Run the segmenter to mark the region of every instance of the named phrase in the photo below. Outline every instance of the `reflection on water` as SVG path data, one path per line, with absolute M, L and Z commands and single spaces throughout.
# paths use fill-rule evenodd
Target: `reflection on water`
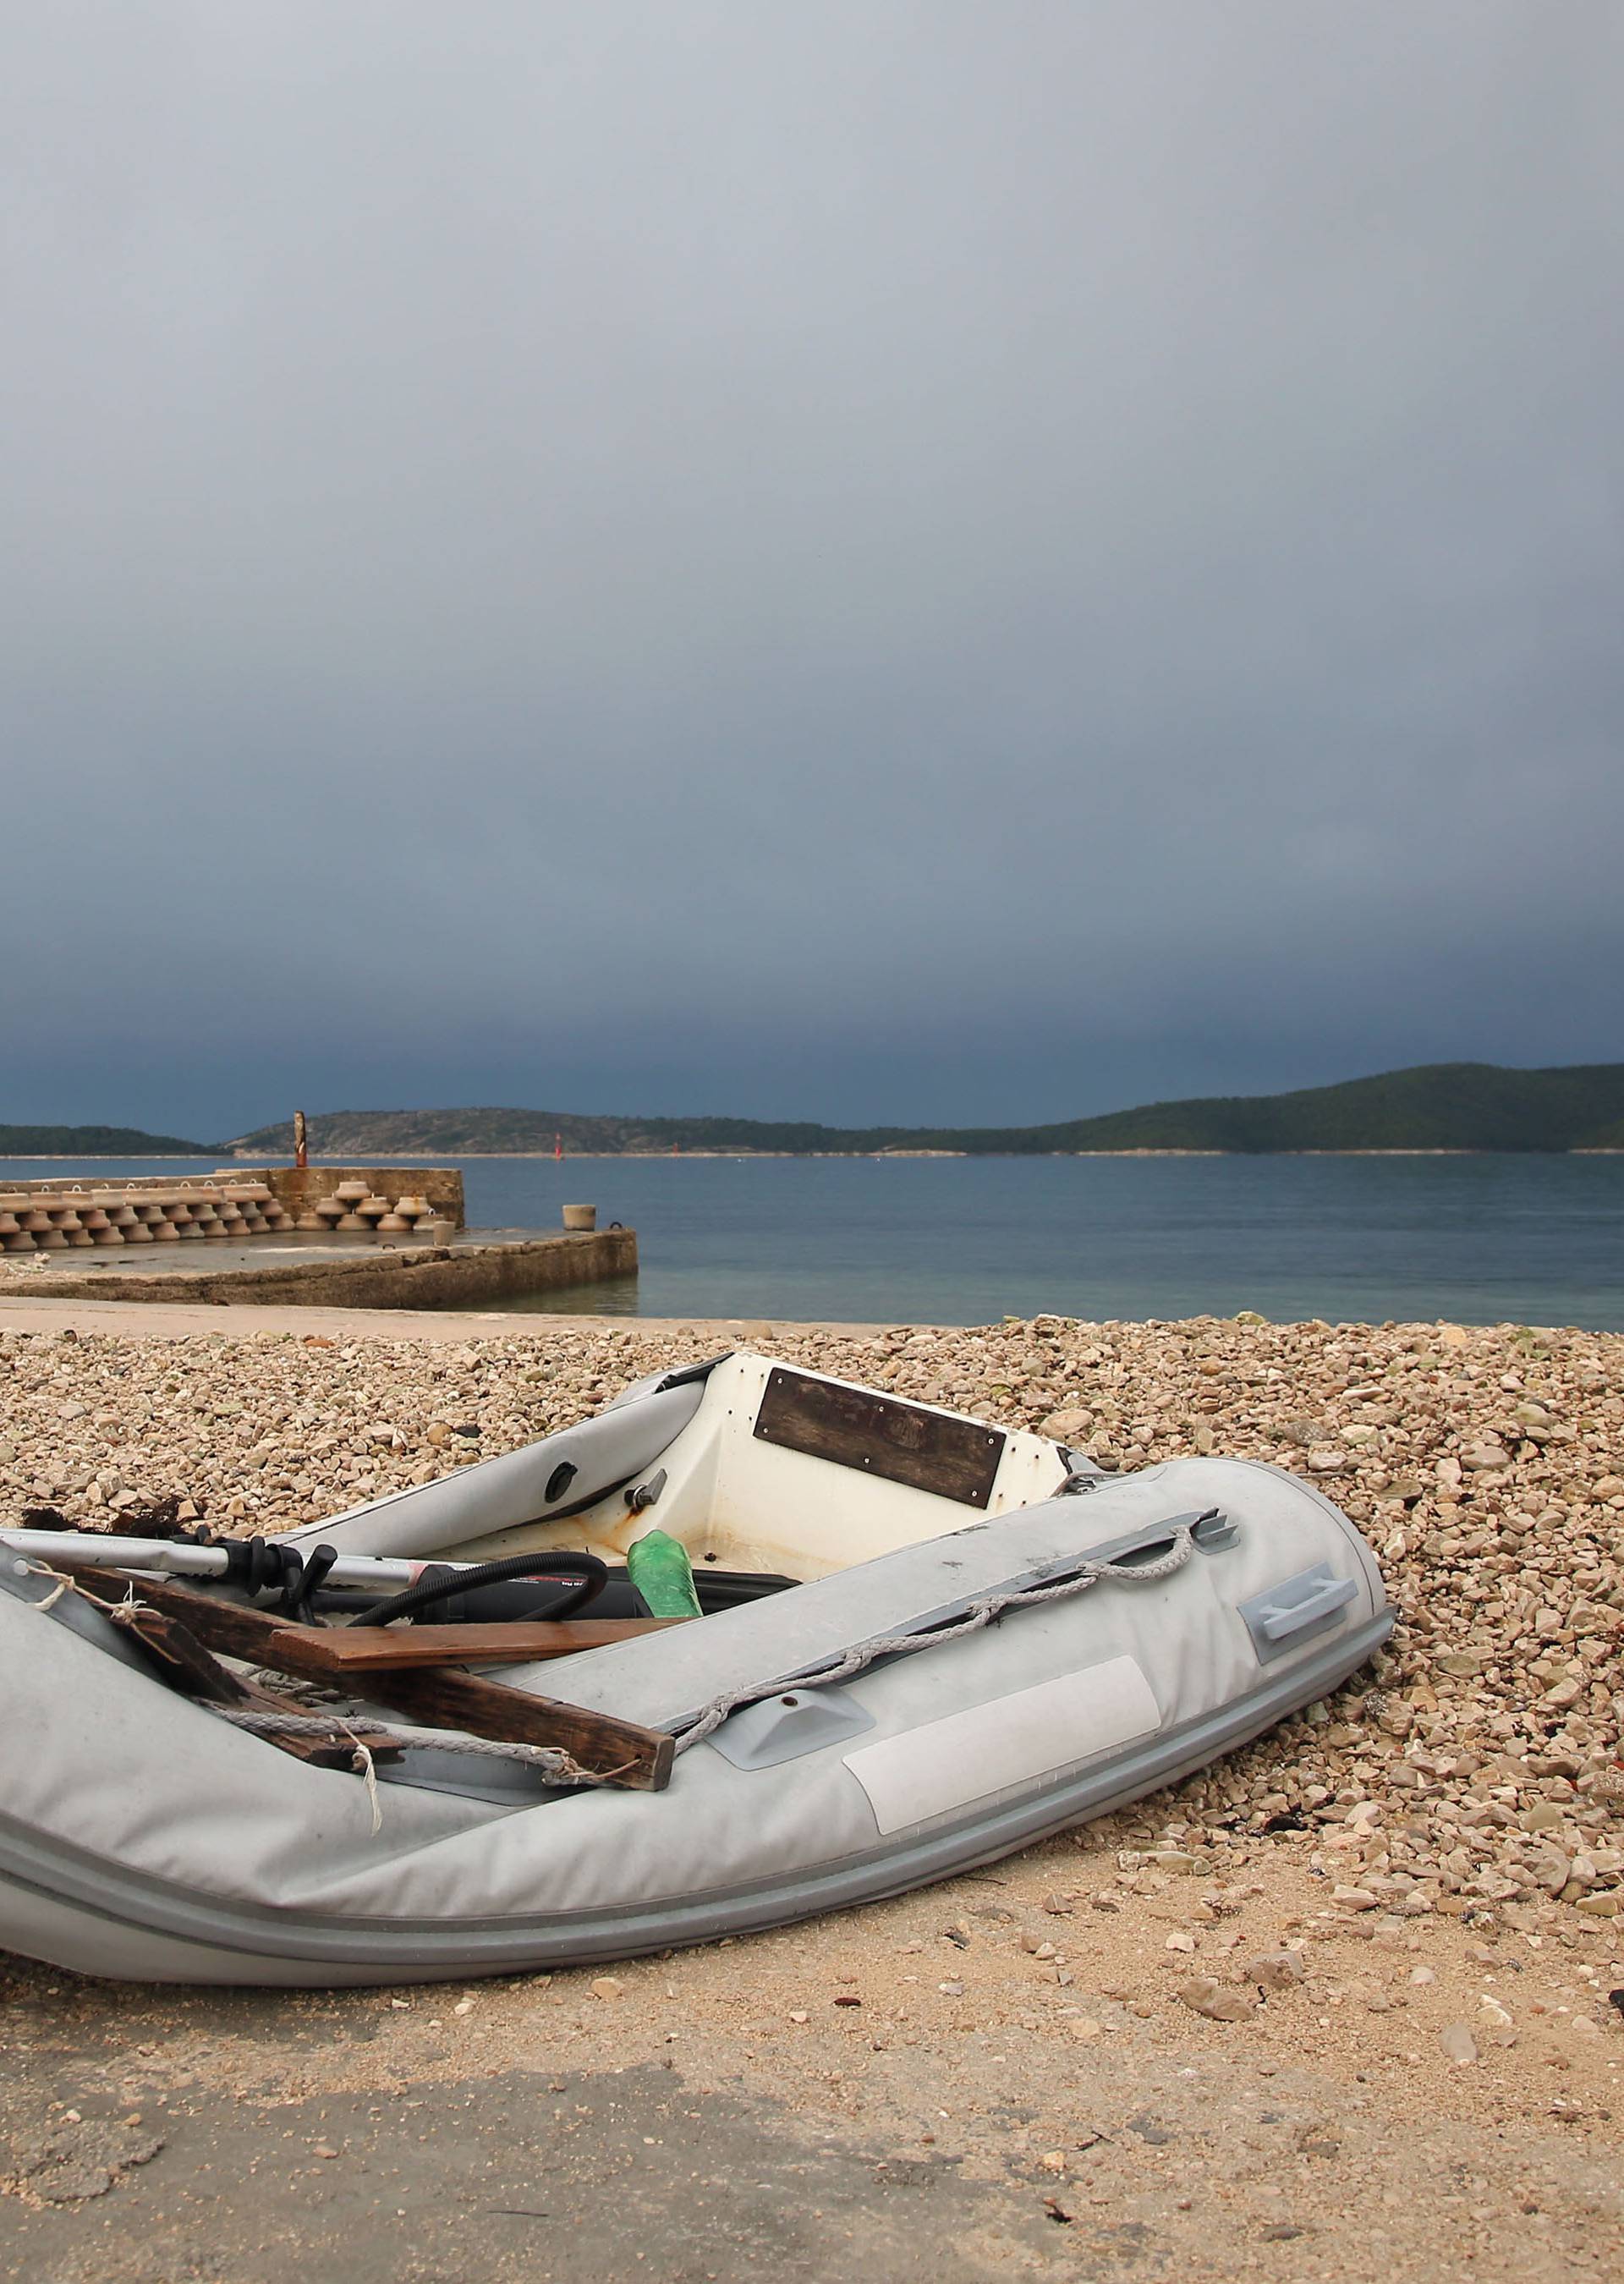
M 500 1304 L 503 1312 L 598 1316 L 637 1316 L 639 1281 L 635 1273 L 589 1285 L 546 1288 L 523 1295 L 504 1296 Z M 465 1309 L 466 1302 L 457 1302 L 455 1306 Z

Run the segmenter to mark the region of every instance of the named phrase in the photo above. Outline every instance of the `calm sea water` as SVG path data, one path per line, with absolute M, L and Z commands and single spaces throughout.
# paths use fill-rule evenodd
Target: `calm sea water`
M 464 1160 L 470 1223 L 491 1229 L 557 1228 L 563 1201 L 585 1201 L 639 1232 L 640 1277 L 537 1302 L 550 1310 L 676 1315 L 972 1323 L 1042 1311 L 1103 1318 L 1171 1318 L 1254 1309 L 1275 1319 L 1512 1321 L 1624 1330 L 1624 1159 L 1489 1155 L 1456 1158 L 800 1160 Z M 86 1166 L 89 1175 L 197 1169 L 148 1162 Z M 0 1173 L 39 1176 L 76 1171 L 65 1165 L 7 1164 Z

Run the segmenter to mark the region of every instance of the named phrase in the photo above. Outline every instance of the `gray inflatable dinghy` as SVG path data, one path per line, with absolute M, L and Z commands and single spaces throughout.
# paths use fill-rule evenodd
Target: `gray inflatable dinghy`
M 969 1868 L 1180 1779 L 1335 1687 L 1383 1641 L 1392 1622 L 1378 1569 L 1358 1531 L 1312 1486 L 1261 1464 L 1191 1457 L 1111 1477 L 1054 1443 L 741 1353 L 642 1385 L 580 1427 L 297 1533 L 215 1586 L 165 1584 L 159 1573 L 226 1565 L 220 1549 L 103 1543 L 14 1531 L 0 1538 L 0 1945 L 96 1975 L 201 1983 L 332 1985 L 454 1977 L 611 1959 L 772 1925 L 887 1895 Z M 482 1670 L 549 1718 L 632 1724 L 659 1743 L 638 1783 L 447 1719 L 402 1720 L 400 1694 L 352 1681 L 341 1713 L 308 1695 L 279 1740 L 249 1707 L 185 1693 L 133 1615 L 63 1582 L 75 1545 L 142 1571 L 137 1597 L 186 1597 L 229 1625 L 263 1626 L 268 1582 L 300 1620 L 322 1615 L 312 1579 L 409 1581 L 429 1561 L 539 1568 L 568 1549 L 613 1568 L 654 1527 L 687 1549 L 705 1615 L 542 1661 Z M 300 1758 L 299 1719 L 347 1740 L 336 1766 Z

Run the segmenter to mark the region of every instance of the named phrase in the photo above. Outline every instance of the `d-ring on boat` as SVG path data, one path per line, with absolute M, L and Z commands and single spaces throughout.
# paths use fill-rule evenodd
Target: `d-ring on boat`
M 956 1873 L 1180 1779 L 1335 1687 L 1382 1643 L 1393 1622 L 1375 1561 L 1355 1528 L 1316 1488 L 1263 1464 L 1190 1457 L 1113 1477 L 1057 1443 L 741 1352 L 644 1381 L 577 1427 L 274 1541 L 217 1542 L 15 1529 L 0 1535 L 0 1945 L 97 1975 L 198 1983 L 328 1986 L 469 1975 L 612 1959 L 785 1922 Z

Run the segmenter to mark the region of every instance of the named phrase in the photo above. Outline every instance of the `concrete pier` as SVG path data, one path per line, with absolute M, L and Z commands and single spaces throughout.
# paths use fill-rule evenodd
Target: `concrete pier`
M 26 1267 L 8 1258 L 0 1268 L 0 1297 L 212 1304 L 282 1304 L 361 1309 L 486 1308 L 543 1289 L 589 1285 L 636 1273 L 638 1251 L 634 1230 L 615 1229 L 514 1236 L 465 1232 L 449 1245 L 379 1244 L 375 1238 L 290 1238 L 213 1249 L 169 1248 L 162 1255 L 112 1254 L 93 1264 L 61 1252 L 35 1255 Z
M 636 1272 L 635 1232 L 596 1229 L 594 1208 L 566 1208 L 562 1233 L 466 1231 L 462 1173 L 453 1169 L 320 1164 L 98 1182 L 78 1176 L 0 1183 L 0 1294 L 155 1302 L 280 1303 L 369 1309 L 486 1307 L 548 1288 L 590 1285 Z

